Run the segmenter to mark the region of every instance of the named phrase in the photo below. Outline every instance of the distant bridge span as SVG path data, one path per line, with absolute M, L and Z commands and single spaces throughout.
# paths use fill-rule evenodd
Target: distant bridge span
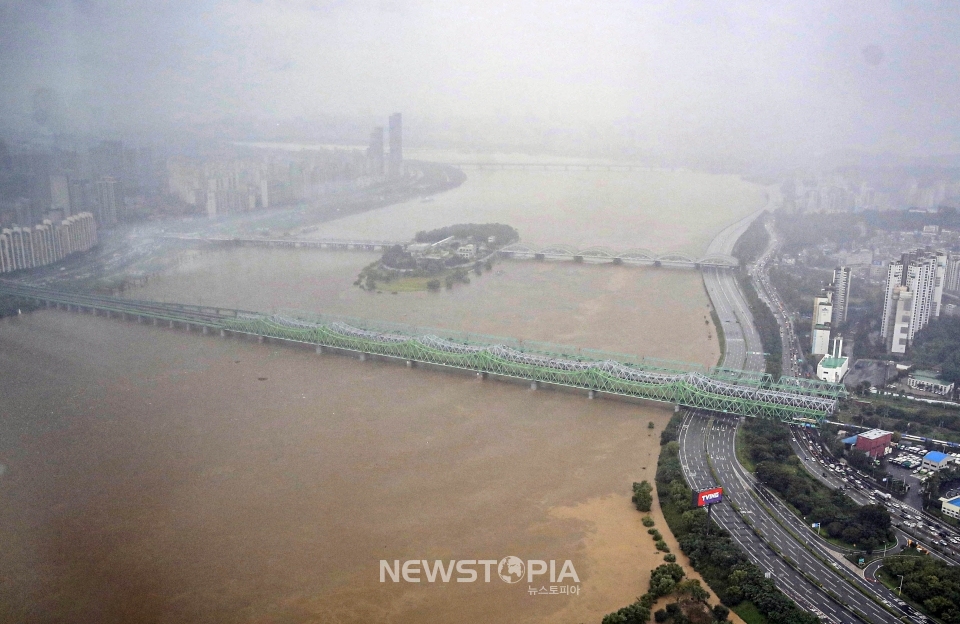
M 688 268 L 739 268 L 739 262 L 734 256 L 714 254 L 699 258 L 679 252 L 656 253 L 647 249 L 638 248 L 619 251 L 604 246 L 594 246 L 581 249 L 568 245 L 550 245 L 538 247 L 522 243 L 515 243 L 497 250 L 500 257 L 518 259 L 565 260 L 580 262 L 621 264 L 639 266 L 658 266 Z M 322 238 L 314 239 L 290 238 L 260 238 L 217 236 L 209 237 L 168 235 L 169 239 L 226 246 L 250 246 L 276 248 L 330 250 L 383 251 L 396 245 L 405 246 L 409 241 L 357 239 Z
M 668 252 L 659 254 L 647 249 L 639 248 L 617 251 L 607 247 L 589 247 L 581 249 L 566 245 L 550 245 L 539 248 L 521 243 L 517 243 L 501 248 L 498 252 L 501 256 L 522 259 L 540 259 L 571 260 L 579 262 L 605 262 L 617 264 L 663 266 L 689 268 L 739 268 L 739 260 L 732 256 L 721 254 L 713 254 L 698 258 L 679 252 Z
M 475 372 L 479 375 L 528 380 L 535 389 L 540 383 L 586 390 L 592 398 L 597 393 L 663 402 L 699 409 L 795 422 L 820 423 L 834 413 L 843 387 L 814 380 L 783 378 L 775 382 L 766 374 L 658 361 L 561 346 L 372 322 L 363 320 L 295 312 L 268 314 L 225 308 L 127 299 L 29 286 L 0 279 L 0 294 L 35 302 L 40 305 L 119 318 L 208 333 L 212 330 L 223 336 L 235 334 L 313 346 L 319 354 L 326 349 L 357 354 L 364 360 L 368 355 L 406 361 L 408 366 L 420 363 Z
M 633 163 L 599 163 L 595 162 L 577 163 L 536 162 L 520 163 L 496 162 L 463 162 L 444 162 L 443 164 L 469 170 L 502 170 L 525 171 L 600 171 L 623 172 L 645 171 L 653 169 L 649 166 Z

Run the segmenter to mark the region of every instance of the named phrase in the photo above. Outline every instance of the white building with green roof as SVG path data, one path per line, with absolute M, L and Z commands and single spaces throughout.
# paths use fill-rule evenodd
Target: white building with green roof
M 834 347 L 833 354 L 829 354 L 822 358 L 818 364 L 817 369 L 817 377 L 822 380 L 832 383 L 840 383 L 848 370 L 848 363 L 849 358 L 842 356 L 842 338 L 838 337 L 834 342 Z
M 922 370 L 917 370 L 909 373 L 907 381 L 909 387 L 918 390 L 935 394 L 942 396 L 951 396 L 954 388 L 954 384 L 940 379 L 938 373 L 934 371 Z

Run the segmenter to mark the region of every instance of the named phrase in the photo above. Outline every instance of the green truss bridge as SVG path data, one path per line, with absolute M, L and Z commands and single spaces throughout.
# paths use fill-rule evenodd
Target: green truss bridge
M 366 320 L 289 311 L 268 314 L 209 306 L 200 306 L 120 298 L 21 285 L 11 281 L 0 281 L 0 293 L 51 307 L 198 330 L 203 333 L 238 334 L 315 346 L 318 353 L 326 349 L 403 360 L 410 366 L 419 363 L 470 371 L 483 375 L 528 380 L 532 385 L 547 384 L 587 390 L 591 397 L 599 393 L 663 402 L 696 409 L 797 422 L 818 424 L 832 415 L 843 392 L 842 386 L 808 379 L 782 378 L 776 383 L 766 374 L 677 363 L 525 341 L 373 322 Z

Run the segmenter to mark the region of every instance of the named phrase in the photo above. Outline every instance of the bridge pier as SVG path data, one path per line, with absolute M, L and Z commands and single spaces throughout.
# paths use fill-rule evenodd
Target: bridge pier
M 596 391 L 591 389 L 591 390 L 588 391 L 588 399 L 590 399 L 592 400 L 596 398 Z
M 258 335 L 257 340 L 258 344 L 262 344 L 264 341 L 264 336 L 260 335 Z
M 209 332 L 209 328 L 206 326 L 202 326 L 202 335 L 208 335 Z
M 220 336 L 221 338 L 225 338 L 226 336 L 226 331 L 223 329 L 221 329 L 220 332 Z
M 488 373 L 486 372 L 477 372 L 476 376 L 477 376 L 478 380 L 482 381 L 487 379 L 488 377 Z
M 170 320 L 169 323 L 169 328 L 174 328 L 174 321 Z
M 535 381 L 531 381 L 530 385 L 530 389 L 533 390 L 537 390 L 539 387 L 539 382 Z
M 413 368 L 414 366 L 414 362 L 411 360 L 406 360 L 406 367 L 409 368 Z
M 366 361 L 367 357 L 367 354 L 365 353 L 360 353 L 359 356 L 359 360 L 362 361 Z
M 153 320 L 153 324 L 154 326 L 158 326 L 159 324 L 159 320 L 155 318 Z
M 142 315 L 138 315 L 137 314 L 136 319 L 137 324 L 141 324 L 143 322 L 143 318 Z
M 322 345 L 316 345 L 315 352 L 318 354 L 322 354 L 324 353 L 324 349 Z

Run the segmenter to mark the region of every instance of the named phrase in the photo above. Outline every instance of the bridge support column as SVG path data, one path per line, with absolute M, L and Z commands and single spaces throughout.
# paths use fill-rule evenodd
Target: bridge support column
M 209 329 L 207 326 L 203 326 L 202 329 L 202 334 L 204 335 L 208 335 L 209 331 Z
M 591 400 L 596 398 L 596 391 L 594 390 L 589 390 L 588 393 L 588 399 L 592 399 Z
M 158 319 L 154 318 L 153 321 L 153 325 L 158 327 L 159 323 Z
M 321 354 L 324 353 L 324 349 L 322 345 L 316 345 L 315 351 L 317 354 Z
M 478 379 L 478 380 L 482 381 L 487 379 L 488 377 L 488 373 L 486 372 L 478 372 L 476 375 Z
M 170 320 L 172 321 L 169 321 L 169 328 L 174 328 L 174 321 Z
M 264 336 L 260 335 L 258 335 L 257 340 L 258 344 L 262 344 L 264 341 Z
M 143 322 L 143 318 L 141 315 L 137 315 L 136 320 L 137 324 L 141 324 Z
M 414 366 L 414 362 L 411 360 L 406 360 L 406 367 L 409 368 L 413 368 Z
M 220 331 L 220 336 L 221 338 L 225 338 L 226 336 L 226 331 L 222 329 Z
M 366 361 L 367 357 L 367 354 L 363 353 L 360 353 L 359 356 L 359 360 L 362 361 Z
M 539 387 L 539 382 L 535 381 L 531 381 L 530 385 L 530 389 L 533 390 L 537 390 Z

